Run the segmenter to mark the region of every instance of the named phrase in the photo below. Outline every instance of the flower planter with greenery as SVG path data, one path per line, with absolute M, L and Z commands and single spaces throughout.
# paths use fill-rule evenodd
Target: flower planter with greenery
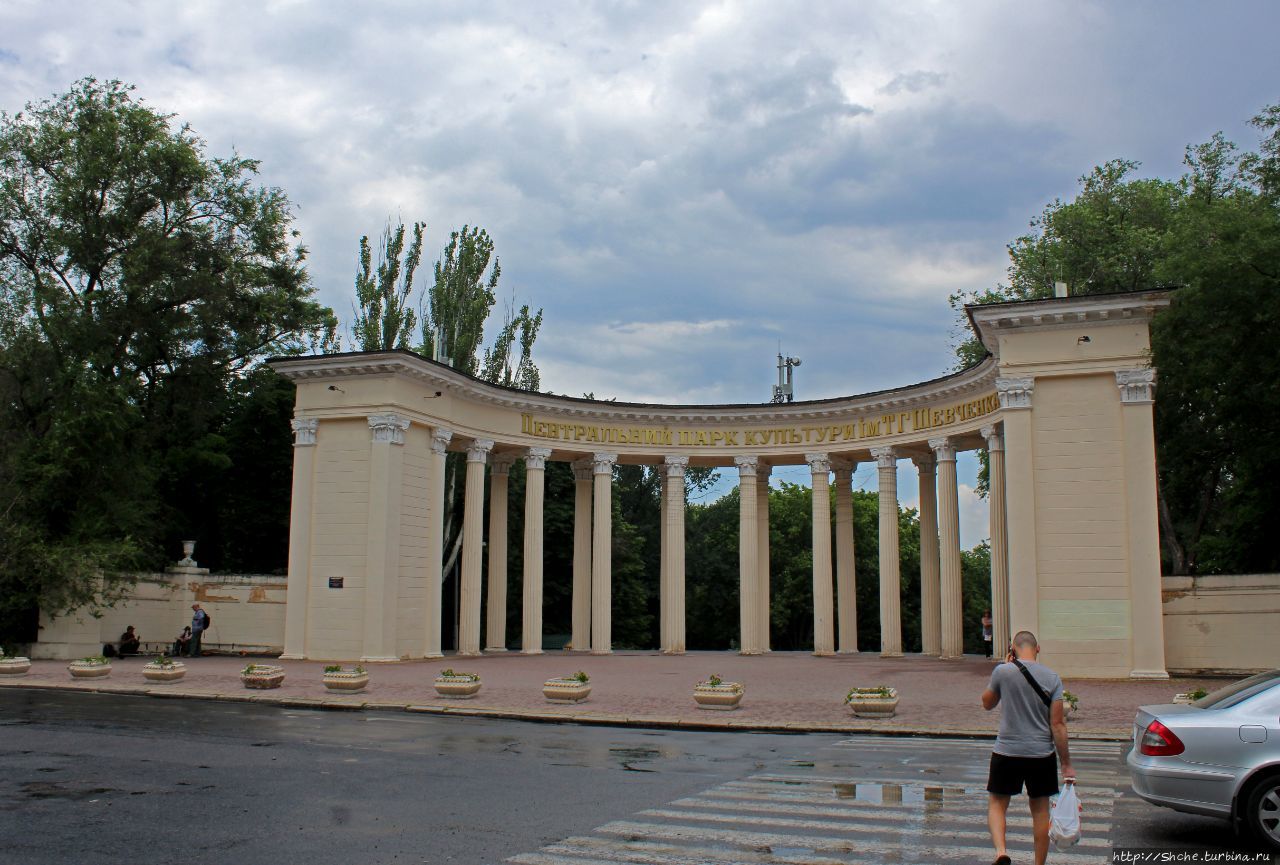
M 1069 719 L 1078 713 L 1079 701 L 1078 696 L 1069 691 L 1064 690 L 1062 699 L 1064 704 L 1064 717 Z
M 481 680 L 478 674 L 463 672 L 456 672 L 451 669 L 445 669 L 433 681 L 434 688 L 439 696 L 451 699 L 465 699 L 474 697 L 481 687 Z
M 186 670 L 185 664 L 180 661 L 175 661 L 166 655 L 160 655 L 142 667 L 144 678 L 149 681 L 156 682 L 167 682 L 178 681 L 184 677 Z
M 1175 704 L 1190 704 L 1206 696 L 1208 692 L 1203 688 L 1199 688 L 1191 692 L 1175 694 L 1172 701 Z
M 0 646 L 0 677 L 19 677 L 27 674 L 31 666 L 29 657 L 9 655 Z
M 280 687 L 285 677 L 285 672 L 282 666 L 259 664 L 249 664 L 241 671 L 241 679 L 244 687 L 250 689 L 274 689 Z
M 340 665 L 329 665 L 324 668 L 322 681 L 327 690 L 350 693 L 361 693 L 367 686 L 369 682 L 369 675 L 363 666 L 357 665 L 350 669 L 345 669 Z
M 716 674 L 712 674 L 707 681 L 695 684 L 693 694 L 695 702 L 700 709 L 717 710 L 734 710 L 738 708 L 745 691 L 744 687 L 741 683 L 733 682 L 725 682 Z
M 111 663 L 105 656 L 90 656 L 69 662 L 68 669 L 73 678 L 100 678 L 109 676 L 111 669 Z
M 895 716 L 898 703 L 898 691 L 885 685 L 867 688 L 852 687 L 846 695 L 845 701 L 856 718 L 887 719 Z
M 576 703 L 584 701 L 589 697 L 591 690 L 588 675 L 582 670 L 572 676 L 550 679 L 544 682 L 543 693 L 547 700 L 554 702 L 569 702 Z

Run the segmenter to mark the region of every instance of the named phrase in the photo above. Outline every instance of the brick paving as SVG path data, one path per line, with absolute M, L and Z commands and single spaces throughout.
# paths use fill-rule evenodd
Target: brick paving
M 993 735 L 998 717 L 982 710 L 979 700 L 993 663 L 978 657 L 946 662 L 914 655 L 891 660 L 868 654 L 818 658 L 805 653 L 779 652 L 751 658 L 725 652 L 692 652 L 678 657 L 649 652 L 620 652 L 605 657 L 554 651 L 534 657 L 514 653 L 371 665 L 369 689 L 359 695 L 330 694 L 321 683 L 324 662 L 214 656 L 187 660 L 187 676 L 178 683 L 154 684 L 142 678 L 143 658 L 116 659 L 107 679 L 71 680 L 64 661 L 35 661 L 27 677 L 0 679 L 0 686 L 94 690 L 159 696 L 245 700 L 356 709 L 364 707 L 601 723 L 773 730 L 822 730 L 981 735 Z M 1166 681 L 1067 680 L 1066 687 L 1080 697 L 1080 711 L 1070 723 L 1073 736 L 1127 737 L 1138 705 L 1169 702 L 1175 692 L 1221 687 L 1225 680 L 1180 678 Z M 895 719 L 876 721 L 852 718 L 842 699 L 850 686 L 895 686 L 901 699 Z M 702 711 L 693 704 L 692 686 L 712 673 L 746 686 L 741 708 L 731 712 Z M 581 669 L 591 677 L 591 699 L 578 705 L 551 704 L 542 697 L 540 686 L 545 679 L 572 674 Z M 431 681 L 444 668 L 480 674 L 484 686 L 472 700 L 447 700 L 436 696 Z M 287 670 L 284 683 L 278 690 L 254 691 L 242 688 L 238 673 L 248 661 L 279 664 Z

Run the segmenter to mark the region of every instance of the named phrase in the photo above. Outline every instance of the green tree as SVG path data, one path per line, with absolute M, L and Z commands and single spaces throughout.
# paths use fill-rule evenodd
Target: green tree
M 407 348 L 416 323 L 416 316 L 412 302 L 414 276 L 420 262 L 425 224 L 414 222 L 408 252 L 404 251 L 405 227 L 402 221 L 393 229 L 390 223 L 385 227 L 381 241 L 376 272 L 372 268 L 372 257 L 368 236 L 362 236 L 359 245 L 359 267 L 355 280 L 356 307 L 352 332 L 361 351 L 378 351 Z
M 37 605 L 55 614 L 99 597 L 107 602 L 128 584 L 127 569 L 160 564 L 170 526 L 163 518 L 182 509 L 167 478 L 174 463 L 222 472 L 229 464 L 217 427 L 225 397 L 266 356 L 306 350 L 333 335 L 333 313 L 314 301 L 284 192 L 255 184 L 258 162 L 241 156 L 211 157 L 192 130 L 136 99 L 125 84 L 83 79 L 66 93 L 0 117 L 0 420 L 0 629 L 14 633 Z

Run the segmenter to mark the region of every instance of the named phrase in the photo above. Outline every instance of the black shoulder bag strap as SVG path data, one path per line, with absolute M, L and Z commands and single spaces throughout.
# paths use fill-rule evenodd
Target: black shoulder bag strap
M 1011 661 L 1016 665 L 1033 689 L 1044 703 L 1047 708 L 1051 708 L 1052 702 L 1051 697 L 1045 691 L 1030 672 L 1018 659 L 1015 658 Z

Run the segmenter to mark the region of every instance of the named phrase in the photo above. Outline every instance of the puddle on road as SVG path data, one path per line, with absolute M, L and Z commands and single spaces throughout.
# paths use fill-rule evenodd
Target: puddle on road
M 661 755 L 661 751 L 655 748 L 641 747 L 611 747 L 609 750 L 610 758 L 626 771 L 641 772 L 654 772 L 658 770 L 651 768 L 641 768 L 638 764 L 649 764 Z
M 100 787 L 76 787 L 56 782 L 29 781 L 22 784 L 21 789 L 26 796 L 36 799 L 59 799 L 80 800 L 107 793 L 120 792 L 114 788 Z

